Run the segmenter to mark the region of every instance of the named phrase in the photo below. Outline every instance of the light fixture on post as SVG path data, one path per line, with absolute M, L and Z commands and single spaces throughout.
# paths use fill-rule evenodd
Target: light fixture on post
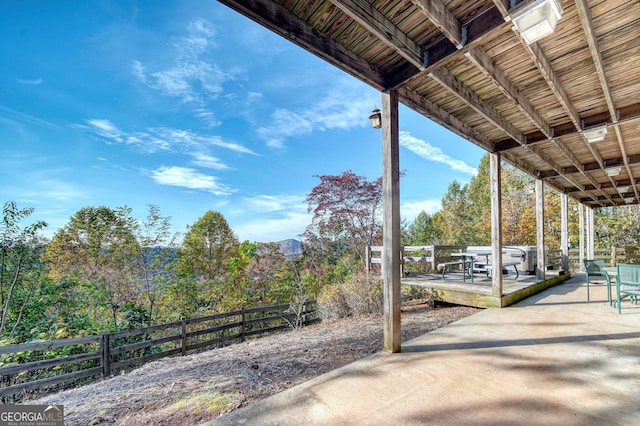
M 582 132 L 583 135 L 587 141 L 587 142 L 592 143 L 604 140 L 605 136 L 607 133 L 607 126 L 601 126 L 599 127 L 595 127 L 587 129 L 583 129 Z
M 372 114 L 368 117 L 371 122 L 372 127 L 378 129 L 382 127 L 382 119 L 380 110 L 377 107 L 373 109 Z
M 514 13 L 511 18 L 515 26 L 521 34 L 525 41 L 530 44 L 551 33 L 554 31 L 557 23 L 560 19 L 562 14 L 562 9 L 558 0 L 535 0 Z

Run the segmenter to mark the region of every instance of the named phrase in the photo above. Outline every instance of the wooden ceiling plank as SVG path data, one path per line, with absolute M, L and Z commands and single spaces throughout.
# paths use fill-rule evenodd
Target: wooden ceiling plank
M 442 125 L 462 137 L 473 142 L 487 150 L 491 150 L 491 143 L 480 133 L 475 130 L 475 129 L 424 97 L 404 86 L 398 90 L 401 102 L 430 119 Z
M 369 31 L 376 35 L 379 39 L 394 49 L 403 57 L 412 64 L 419 69 L 424 68 L 424 53 L 422 48 L 399 29 L 381 13 L 366 1 L 354 0 L 329 0 L 336 6 L 353 19 Z
M 492 37 L 495 32 L 501 31 L 505 23 L 504 19 L 496 7 L 492 6 L 491 8 L 480 12 L 475 18 L 470 21 L 463 24 L 466 29 L 467 35 L 467 40 L 463 48 L 459 49 L 445 36 L 424 49 L 424 67 L 423 71 L 429 72 L 441 68 L 449 62 L 459 59 L 468 48 L 480 45 Z M 393 82 L 393 87 L 397 88 L 409 80 L 395 79 Z
M 564 89 L 550 61 L 537 43 L 527 44 L 517 30 L 513 30 L 517 38 L 518 38 L 541 73 L 543 77 L 558 100 L 565 110 L 568 116 L 576 128 L 580 131 L 581 127 L 580 117 L 577 110 Z
M 576 5 L 587 42 L 596 70 L 608 108 L 612 123 L 616 123 L 618 119 L 618 114 L 608 82 L 594 27 L 593 21 L 589 7 L 585 0 L 575 0 Z M 629 176 L 633 176 L 627 161 L 626 150 L 623 135 L 618 125 L 615 128 L 616 137 L 625 163 L 625 167 Z M 638 189 L 634 181 L 632 185 L 636 198 L 638 197 Z
M 578 189 L 583 189 L 583 185 L 582 185 L 571 177 L 563 174 L 562 172 L 562 168 L 556 163 L 541 149 L 538 147 L 533 146 L 529 147 L 530 151 L 536 155 L 546 163 L 551 166 L 558 175 L 562 176 Z M 593 199 L 595 200 L 598 198 L 594 196 Z M 604 191 L 602 195 L 607 195 Z
M 616 123 L 611 122 L 608 112 L 585 117 L 582 120 L 590 126 L 601 125 L 606 125 L 610 127 L 618 128 L 623 125 L 629 124 L 634 122 L 640 120 L 640 103 L 621 108 L 616 111 L 619 118 Z M 579 133 L 571 122 L 567 122 L 550 127 L 554 138 L 571 135 Z M 506 139 L 501 141 L 496 142 L 496 151 L 501 152 L 522 146 L 511 139 Z M 527 145 L 548 141 L 552 139 L 540 134 L 534 133 L 526 133 Z
M 596 72 L 600 81 L 605 99 L 613 122 L 617 121 L 616 114 L 616 110 L 605 72 L 601 53 L 598 44 L 589 7 L 585 0 L 576 0 L 575 2 L 586 38 L 593 61 L 596 68 Z
M 561 140 L 555 138 L 551 140 L 555 145 L 558 148 L 562 151 L 581 174 L 594 185 L 595 188 L 599 190 L 602 194 L 607 195 L 600 187 L 595 179 L 582 168 L 579 161 L 575 155 L 568 148 Z M 565 176 L 568 180 L 570 178 L 560 169 L 560 174 Z M 582 184 L 578 189 L 582 188 L 583 192 L 584 191 Z M 613 184 L 613 180 L 611 183 Z
M 484 101 L 468 87 L 463 84 L 453 75 L 448 71 L 444 69 L 430 71 L 429 75 L 442 86 L 458 97 L 496 126 L 504 131 L 508 135 L 521 144 L 524 144 L 524 138 L 523 134 L 504 118 L 494 109 Z
M 509 10 L 510 0 L 493 0 L 494 3 L 496 7 L 500 12 L 503 17 L 510 20 Z
M 460 23 L 457 19 L 446 7 L 440 0 L 412 0 L 412 3 L 421 10 L 436 27 L 459 49 L 463 47 L 466 41 L 466 37 L 463 34 L 463 29 Z
M 548 139 L 552 137 L 550 126 L 546 123 L 540 114 L 535 109 L 528 99 L 524 97 L 515 85 L 493 61 L 486 52 L 486 51 L 479 47 L 475 47 L 468 50 L 465 55 L 474 65 L 500 89 L 503 94 L 513 101 L 518 107 L 541 131 Z
M 376 67 L 349 51 L 343 46 L 324 34 L 319 34 L 312 26 L 297 18 L 284 8 L 271 0 L 218 0 L 222 3 L 285 38 L 295 43 L 304 49 L 316 55 L 353 76 L 366 82 L 377 89 L 384 90 L 387 85 L 385 77 Z

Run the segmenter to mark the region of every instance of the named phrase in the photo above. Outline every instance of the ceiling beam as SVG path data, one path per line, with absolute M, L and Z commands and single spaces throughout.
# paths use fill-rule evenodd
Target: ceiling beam
M 585 35 L 602 89 L 606 101 L 611 120 L 614 124 L 618 119 L 614 101 L 608 82 L 601 53 L 597 39 L 589 6 L 585 0 L 575 0 L 581 22 Z M 624 140 L 622 133 L 617 126 L 615 132 L 616 136 L 623 158 L 627 156 Z M 632 185 L 636 198 L 638 196 L 638 189 L 634 181 Z M 629 175 L 632 175 L 631 171 L 625 161 L 625 167 Z
M 561 140 L 554 138 L 552 140 L 556 147 L 561 150 L 570 161 L 573 165 L 578 171 L 585 178 L 597 189 L 603 194 L 605 194 L 599 186 L 596 180 L 581 167 L 579 162 L 577 158 Z M 566 179 L 573 183 L 569 176 L 565 172 L 565 170 L 559 170 L 560 174 Z M 584 191 L 584 185 L 580 185 L 576 187 Z M 589 194 L 594 200 L 597 200 L 596 196 Z
M 387 87 L 386 76 L 371 64 L 349 51 L 343 46 L 325 35 L 320 33 L 310 25 L 296 17 L 286 9 L 271 0 L 217 0 L 222 3 L 242 14 L 252 20 L 325 60 L 340 69 L 359 79 L 364 81 L 379 90 L 383 90 Z
M 424 97 L 411 90 L 405 86 L 398 89 L 400 101 L 404 104 L 462 137 L 487 150 L 491 150 L 492 144 L 480 133 L 472 127 Z
M 461 49 L 466 42 L 466 28 L 463 28 L 455 16 L 449 11 L 441 0 L 412 0 L 413 4 L 420 9 L 437 28 L 455 45 L 457 49 Z
M 466 42 L 461 50 L 449 39 L 445 36 L 425 48 L 423 53 L 424 65 L 424 71 L 428 72 L 434 70 L 441 68 L 449 62 L 460 59 L 465 51 L 469 48 L 480 45 L 494 36 L 495 32 L 502 31 L 507 25 L 503 17 L 494 5 L 484 11 L 479 11 L 477 15 L 471 20 L 462 24 L 462 28 L 466 30 Z M 407 82 L 409 78 L 397 78 L 390 82 L 391 87 L 397 88 Z
M 640 103 L 634 104 L 618 109 L 616 115 L 619 117 L 616 123 L 613 123 L 608 112 L 585 117 L 582 119 L 586 127 L 605 125 L 610 128 L 612 127 L 617 128 L 640 120 Z M 550 131 L 555 138 L 579 133 L 571 122 L 566 122 L 551 127 Z M 528 145 L 530 145 L 551 140 L 552 138 L 545 137 L 541 132 L 532 132 L 525 135 Z M 501 141 L 496 142 L 496 151 L 500 152 L 515 148 L 522 147 L 511 139 L 506 139 Z
M 530 44 L 526 43 L 518 31 L 514 30 L 517 38 L 519 38 L 521 43 L 541 73 L 543 77 L 558 100 L 563 107 L 569 118 L 577 130 L 581 129 L 581 124 L 579 115 L 573 103 L 566 92 L 550 61 L 539 46 L 537 42 Z
M 496 126 L 505 132 L 509 136 L 524 145 L 524 135 L 489 105 L 485 102 L 474 92 L 467 86 L 463 84 L 453 75 L 447 69 L 438 69 L 430 72 L 429 75 L 443 87 L 461 99 L 468 105 Z
M 468 50 L 464 55 L 493 82 L 505 96 L 515 103 L 524 115 L 536 125 L 544 135 L 548 138 L 552 137 L 550 126 L 546 123 L 542 117 L 535 109 L 528 99 L 524 97 L 515 85 L 493 61 L 485 51 L 477 46 Z
M 422 48 L 405 34 L 382 14 L 369 3 L 365 1 L 351 0 L 330 0 L 332 4 L 338 7 L 345 13 L 396 51 L 414 66 L 419 69 L 424 68 L 424 53 Z

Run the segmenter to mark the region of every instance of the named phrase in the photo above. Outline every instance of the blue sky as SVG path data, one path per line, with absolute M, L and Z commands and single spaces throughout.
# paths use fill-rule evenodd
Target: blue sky
M 150 204 L 158 205 L 162 214 L 171 217 L 174 230 L 182 233 L 208 210 L 221 211 L 240 240 L 273 241 L 298 237 L 311 221 L 304 198 L 319 181 L 316 175 L 337 175 L 348 169 L 371 180 L 381 176 L 381 131 L 370 128 L 368 116 L 381 102 L 379 92 L 213 0 L 114 1 L 31 1 L 3 0 L 0 4 L 0 143 L 0 201 L 17 201 L 20 207 L 35 207 L 33 218 L 49 222 L 47 237 L 64 225 L 75 212 L 86 206 L 132 207 L 134 216 L 143 220 Z M 401 214 L 409 222 L 422 210 L 435 213 L 451 180 L 467 183 L 474 173 L 484 151 L 403 106 L 400 111 L 401 147 Z

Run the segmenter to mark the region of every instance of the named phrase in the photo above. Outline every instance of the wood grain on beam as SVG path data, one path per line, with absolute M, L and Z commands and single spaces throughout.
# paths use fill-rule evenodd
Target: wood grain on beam
M 461 99 L 468 105 L 515 140 L 522 144 L 524 143 L 524 138 L 522 133 L 518 130 L 489 105 L 485 102 L 474 92 L 468 87 L 463 84 L 453 75 L 448 71 L 444 69 L 439 69 L 429 73 L 430 76 L 445 88 Z
M 441 0 L 412 0 L 413 4 L 421 10 L 428 18 L 458 49 L 462 48 L 466 41 L 464 40 L 462 26 L 455 16 L 449 11 Z
M 483 148 L 490 151 L 492 150 L 492 144 L 480 133 L 466 123 L 456 117 L 429 100 L 404 86 L 398 90 L 401 101 L 404 104 L 462 137 L 471 141 Z
M 376 35 L 379 39 L 395 50 L 408 61 L 418 68 L 422 68 L 424 63 L 423 49 L 405 34 L 383 15 L 367 2 L 355 0 L 329 0 L 336 6 L 369 31 Z
M 608 83 L 599 46 L 597 40 L 589 7 L 585 0 L 576 0 L 575 2 L 590 51 L 603 92 L 612 121 L 616 122 L 616 111 L 612 95 Z
M 312 26 L 297 18 L 284 8 L 271 0 L 218 0 L 224 4 L 283 37 L 295 43 L 304 49 L 316 55 L 342 70 L 380 90 L 384 89 L 387 85 L 384 75 L 378 71 L 376 67 L 356 55 L 326 35 L 318 33 Z
M 474 47 L 464 54 L 465 56 L 495 84 L 503 94 L 513 101 L 518 107 L 540 130 L 547 138 L 552 137 L 550 127 L 535 109 L 528 99 L 524 97 L 515 85 L 493 61 L 486 52 L 486 51 L 479 47 Z
M 551 64 L 549 60 L 537 43 L 527 44 L 516 29 L 515 33 L 533 61 L 539 70 L 552 91 L 565 110 L 565 111 L 577 130 L 581 129 L 580 117 L 573 103 L 570 99 Z

